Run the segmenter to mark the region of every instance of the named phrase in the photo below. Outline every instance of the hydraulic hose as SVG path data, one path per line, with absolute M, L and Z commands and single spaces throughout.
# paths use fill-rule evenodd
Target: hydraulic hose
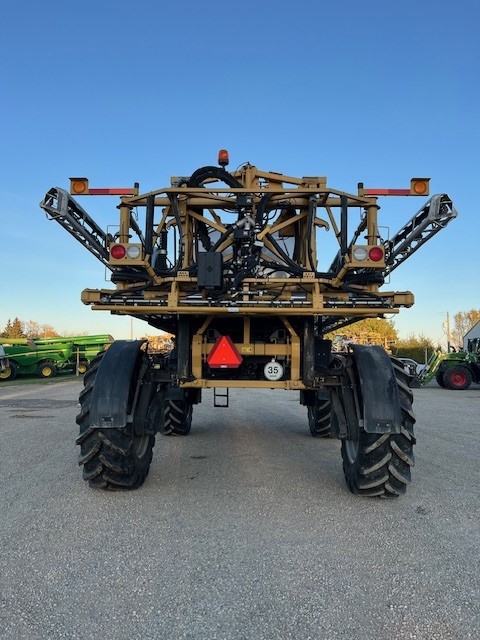
M 206 180 L 213 179 L 223 182 L 232 188 L 242 188 L 243 184 L 241 183 L 223 168 L 212 166 L 206 166 L 196 170 L 191 176 L 187 182 L 187 187 L 195 187 L 202 186 Z
M 153 230 L 154 218 L 155 196 L 150 194 L 147 198 L 146 207 L 145 237 L 145 250 L 146 254 L 151 255 L 153 251 Z
M 305 270 L 292 260 L 284 250 L 280 246 L 273 237 L 267 233 L 269 241 L 274 247 L 277 252 L 281 257 L 294 271 L 298 275 L 303 274 Z
M 160 272 L 162 276 L 172 276 L 180 269 L 182 262 L 184 251 L 184 246 L 183 239 L 180 235 L 179 248 L 179 253 L 178 258 L 174 267 L 170 269 L 161 268 Z M 175 219 L 179 230 L 179 234 L 181 234 L 181 219 L 177 201 L 174 195 L 169 193 L 168 196 Z M 162 250 L 166 251 L 166 242 L 164 237 L 161 241 L 162 246 Z M 162 267 L 166 266 L 166 254 L 164 254 Z
M 223 168 L 212 166 L 206 166 L 196 170 L 187 182 L 187 187 L 194 187 L 203 186 L 203 184 L 206 180 L 213 179 L 223 182 L 232 188 L 242 188 L 243 184 L 235 178 Z M 212 251 L 216 251 L 229 236 L 233 231 L 236 225 L 232 224 L 227 229 L 210 249 Z
M 266 209 L 266 205 L 271 198 L 272 194 L 268 194 L 263 195 L 258 204 L 256 214 L 255 220 L 255 224 L 259 227 L 263 227 L 263 215 Z
M 312 242 L 312 236 L 314 232 L 314 221 L 316 210 L 316 197 L 310 197 L 309 202 L 307 222 L 307 251 L 309 264 L 312 271 L 315 271 L 315 266 L 313 257 Z
M 222 234 L 221 235 L 217 241 L 211 248 L 211 250 L 215 252 L 221 245 L 232 233 L 236 227 L 237 225 L 234 223 L 227 227 L 227 230 Z

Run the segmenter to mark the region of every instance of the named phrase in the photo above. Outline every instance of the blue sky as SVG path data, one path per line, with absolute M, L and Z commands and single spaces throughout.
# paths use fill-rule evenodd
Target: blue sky
M 394 318 L 401 337 L 419 332 L 442 341 L 445 315 L 480 307 L 478 268 L 480 219 L 477 202 L 479 127 L 480 6 L 476 0 L 330 1 L 271 1 L 162 3 L 148 0 L 88 0 L 78 3 L 45 0 L 40 3 L 6 3 L 2 9 L 0 126 L 3 149 L 0 174 L 0 213 L 2 225 L 3 277 L 1 281 L 0 329 L 12 317 L 53 325 L 60 332 L 111 333 L 115 338 L 130 337 L 131 320 L 91 311 L 80 302 L 81 289 L 105 286 L 103 267 L 56 223 L 48 222 L 37 204 L 52 185 L 67 188 L 69 176 L 88 175 L 91 186 L 130 186 L 137 180 L 144 191 L 168 185 L 170 175 L 188 175 L 200 166 L 216 163 L 217 150 L 227 147 L 233 168 L 248 160 L 260 168 L 293 175 L 326 175 L 330 186 L 354 193 L 359 180 L 370 186 L 406 188 L 412 176 L 431 176 L 431 193 L 449 193 L 460 216 L 394 273 L 389 288 L 414 291 L 417 304 Z M 422 198 L 382 198 L 381 222 L 395 232 L 421 207 Z M 116 200 L 89 197 L 80 202 L 102 226 L 117 223 Z M 137 320 L 132 331 L 139 336 L 149 329 Z

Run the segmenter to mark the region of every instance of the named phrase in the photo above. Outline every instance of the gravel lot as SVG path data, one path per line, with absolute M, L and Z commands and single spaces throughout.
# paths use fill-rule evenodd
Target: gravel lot
M 395 500 L 363 499 L 349 494 L 344 482 L 338 441 L 313 439 L 308 432 L 306 409 L 300 406 L 296 392 L 231 390 L 229 409 L 213 408 L 211 397 L 195 408 L 191 435 L 186 438 L 158 436 L 151 471 L 144 486 L 136 492 L 114 493 L 89 490 L 77 465 L 75 417 L 80 380 L 66 380 L 34 385 L 1 385 L 0 390 L 1 495 L 0 500 L 0 638 L 4 640 L 109 639 L 302 640 L 464 639 L 480 637 L 479 570 L 480 539 L 478 486 L 479 472 L 480 386 L 461 392 L 442 390 L 434 384 L 414 391 L 418 441 L 413 481 L 405 496 Z

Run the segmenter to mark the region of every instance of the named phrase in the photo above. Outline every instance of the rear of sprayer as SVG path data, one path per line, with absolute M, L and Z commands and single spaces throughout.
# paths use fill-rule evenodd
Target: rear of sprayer
M 346 484 L 353 493 L 368 496 L 399 496 L 410 482 L 415 439 L 412 395 L 403 366 L 378 346 L 350 345 L 345 353 L 334 351 L 325 335 L 362 319 L 384 317 L 414 304 L 412 292 L 384 289 L 385 278 L 458 214 L 447 194 L 429 196 L 429 179 L 414 178 L 407 189 L 371 189 L 359 182 L 357 194 L 348 193 L 328 186 L 325 176 L 294 177 L 260 170 L 248 163 L 228 173 L 228 153 L 222 149 L 218 166 L 204 166 L 187 175 L 173 177 L 169 186 L 142 194 L 138 187 L 93 189 L 86 178 L 72 178 L 70 193 L 57 187 L 49 190 L 40 206 L 94 255 L 111 273 L 112 287 L 82 291 L 82 301 L 94 309 L 141 319 L 151 326 L 175 335 L 174 348 L 169 354 L 150 353 L 144 340 L 116 341 L 94 361 L 85 376 L 78 417 L 80 456 L 84 479 L 94 488 L 138 488 L 148 475 L 156 433 L 187 435 L 192 427 L 192 410 L 207 389 L 213 389 L 214 406 L 227 406 L 230 389 L 269 389 L 295 392 L 306 411 L 312 436 L 340 438 Z M 418 211 L 393 236 L 385 238 L 378 221 L 378 196 L 420 196 L 426 198 Z M 71 195 L 120 195 L 118 226 L 103 230 Z M 326 262 L 323 242 L 330 233 L 337 248 Z M 318 258 L 328 266 L 319 271 Z

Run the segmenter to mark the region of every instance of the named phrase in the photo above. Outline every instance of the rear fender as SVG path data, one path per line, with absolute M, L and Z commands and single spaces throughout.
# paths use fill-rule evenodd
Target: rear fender
M 131 388 L 132 378 L 140 354 L 141 348 L 145 341 L 139 340 L 137 341 L 115 341 L 110 345 L 102 359 L 96 377 L 92 393 L 90 413 L 90 426 L 94 428 L 123 428 L 127 424 L 129 400 L 133 400 L 131 396 Z
M 363 428 L 368 433 L 401 433 L 402 417 L 399 393 L 394 368 L 389 356 L 383 348 L 378 346 L 352 345 L 361 394 L 363 421 Z

